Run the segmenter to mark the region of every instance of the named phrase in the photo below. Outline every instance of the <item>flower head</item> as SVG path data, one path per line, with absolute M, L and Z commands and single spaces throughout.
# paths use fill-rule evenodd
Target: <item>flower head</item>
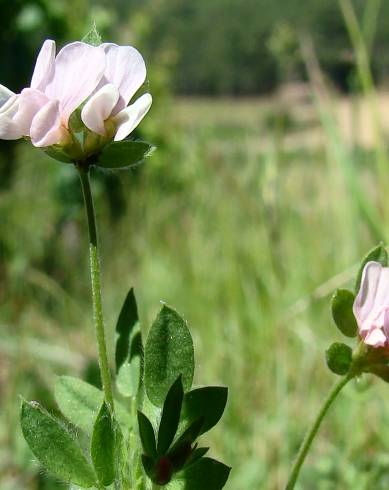
M 112 139 L 121 140 L 128 136 L 139 123 L 150 107 L 152 100 L 150 94 L 146 94 L 127 107 L 132 97 L 144 82 L 146 77 L 146 69 L 142 56 L 135 48 L 128 46 L 118 46 L 114 44 L 104 44 L 96 47 L 83 42 L 75 42 L 67 45 L 56 55 L 55 41 L 45 40 L 37 59 L 30 87 L 22 90 L 20 94 L 15 94 L 5 87 L 0 85 L 0 139 L 17 139 L 24 136 L 30 138 L 35 147 L 45 147 L 58 146 L 63 147 L 82 146 L 74 137 L 69 121 L 71 115 L 83 106 L 80 116 L 86 133 L 92 133 L 88 148 L 89 153 L 95 149 L 91 141 L 98 147 Z M 77 148 L 80 154 L 85 150 Z
M 368 262 L 365 266 L 363 271 L 360 289 L 355 299 L 353 307 L 353 311 L 358 324 L 359 334 L 365 344 L 374 347 L 389 347 L 389 267 L 383 267 L 379 262 Z

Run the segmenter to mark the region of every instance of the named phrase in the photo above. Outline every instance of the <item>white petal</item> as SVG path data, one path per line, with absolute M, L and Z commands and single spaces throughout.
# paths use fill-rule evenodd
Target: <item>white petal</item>
M 385 346 L 386 338 L 384 334 L 381 329 L 377 328 L 375 328 L 368 333 L 364 339 L 364 343 L 368 345 L 370 345 L 374 347 L 381 347 Z
M 32 78 L 31 83 L 31 88 L 39 90 L 44 91 L 47 85 L 52 78 L 54 73 L 54 65 L 56 46 L 54 41 L 50 40 L 46 40 L 43 44 L 41 49 L 38 55 Z
M 81 105 L 93 92 L 102 78 L 105 68 L 105 54 L 102 48 L 96 47 L 80 42 L 75 42 L 65 46 L 59 53 L 56 58 L 53 78 L 48 85 L 45 91 L 46 95 L 51 99 L 60 101 L 60 110 L 63 123 L 67 127 L 69 117 L 73 111 Z
M 14 95 L 16 95 L 13 92 L 6 87 L 0 84 L 0 108 Z
M 360 330 L 370 330 L 373 325 L 377 325 L 377 321 L 383 321 L 382 313 L 389 304 L 389 268 L 385 268 L 377 262 L 368 262 L 365 266 L 363 271 L 360 289 L 354 302 L 353 311 L 358 323 Z
M 84 123 L 90 130 L 103 136 L 106 134 L 104 123 L 105 120 L 109 118 L 119 99 L 119 90 L 111 84 L 107 84 L 95 93 L 86 103 L 81 112 L 81 118 Z
M 12 95 L 3 106 L 0 107 L 0 114 L 9 116 L 11 118 L 17 113 L 19 105 L 19 100 L 20 96 L 16 94 Z
M 7 140 L 15 140 L 21 138 L 23 135 L 20 130 L 17 124 L 16 125 L 12 118 L 5 114 L 0 114 L 0 139 Z
M 19 95 L 13 95 L 8 100 L 0 109 L 0 139 L 9 140 L 15 140 L 21 138 L 23 134 L 18 124 L 14 121 L 13 117 L 17 112 L 19 104 Z
M 35 147 L 45 147 L 60 143 L 66 134 L 66 130 L 62 124 L 59 108 L 59 101 L 49 101 L 36 115 L 33 120 L 30 131 L 31 140 Z
M 146 68 L 144 60 L 142 56 L 134 47 L 128 46 L 120 46 L 110 43 L 105 43 L 101 45 L 106 54 L 106 68 L 104 74 L 104 78 L 118 88 L 120 94 L 120 98 L 117 106 L 113 113 L 116 114 L 126 107 L 133 96 L 145 81 L 146 77 Z
M 30 128 L 33 120 L 35 116 L 40 110 L 43 106 L 47 104 L 48 100 L 47 96 L 38 90 L 27 88 L 22 91 L 19 97 L 19 108 L 17 112 L 14 117 L 15 124 L 18 124 L 21 131 L 23 135 L 30 136 Z
M 117 126 L 117 131 L 114 140 L 118 141 L 122 140 L 128 136 L 138 125 L 146 114 L 150 108 L 152 103 L 152 99 L 151 95 L 147 93 L 143 95 L 132 104 L 115 116 L 113 119 Z

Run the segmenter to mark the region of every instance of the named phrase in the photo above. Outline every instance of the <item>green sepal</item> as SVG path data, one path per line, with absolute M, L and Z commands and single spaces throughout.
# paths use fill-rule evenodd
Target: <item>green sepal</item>
M 157 451 L 158 455 L 162 455 L 167 452 L 172 442 L 177 431 L 180 418 L 181 410 L 184 394 L 182 383 L 182 376 L 180 375 L 171 387 L 167 394 L 163 407 L 158 433 Z
M 99 46 L 102 44 L 102 40 L 101 36 L 98 31 L 95 23 L 93 23 L 92 27 L 82 39 L 82 42 L 89 44 L 93 46 Z
M 185 391 L 189 390 L 192 384 L 194 372 L 194 356 L 193 341 L 186 322 L 179 316 L 177 312 L 168 306 L 164 305 L 150 329 L 146 343 L 145 350 L 145 365 L 144 380 L 147 396 L 154 405 L 161 407 L 172 384 L 181 373 L 183 386 Z
M 371 261 L 379 262 L 382 266 L 387 267 L 388 265 L 388 254 L 385 248 L 382 243 L 372 249 L 366 254 L 362 260 L 356 277 L 355 288 L 355 295 L 359 292 L 362 276 L 363 270 L 366 264 Z
M 118 372 L 123 363 L 128 359 L 130 351 L 130 337 L 136 325 L 138 324 L 139 320 L 136 300 L 133 287 L 131 288 L 126 297 L 120 312 L 116 325 L 116 332 L 118 336 L 116 342 L 115 360 L 116 362 L 116 371 Z
M 204 456 L 195 463 L 188 466 L 184 471 L 185 486 L 184 487 L 185 490 L 203 490 L 205 489 L 220 490 L 224 487 L 228 479 L 231 468 L 218 461 Z
M 154 429 L 149 419 L 140 411 L 138 411 L 138 421 L 139 433 L 141 441 L 144 454 L 150 458 L 154 461 L 157 457 L 156 441 Z
M 356 296 L 350 291 L 346 289 L 338 289 L 334 294 L 331 301 L 331 309 L 333 320 L 340 331 L 347 337 L 356 337 L 358 330 L 358 326 L 353 311 L 353 304 Z
M 101 151 L 94 163 L 98 166 L 108 169 L 125 169 L 130 168 L 139 164 L 152 153 L 155 147 L 149 143 L 142 141 L 125 140 L 110 143 Z
M 197 388 L 188 392 L 185 394 L 182 408 L 181 423 L 190 424 L 201 416 L 204 416 L 204 423 L 201 429 L 200 435 L 208 431 L 218 423 L 224 412 L 226 406 L 228 394 L 228 387 L 212 386 L 207 386 L 205 387 Z
M 78 443 L 60 421 L 57 420 L 47 412 L 36 402 L 28 402 L 24 400 L 22 403 L 21 416 L 21 426 L 24 437 L 34 455 L 47 470 L 62 480 L 78 485 L 85 488 L 89 488 L 96 485 L 96 477 L 92 468 L 83 453 Z
M 335 342 L 327 349 L 325 354 L 327 365 L 330 370 L 336 374 L 340 375 L 344 375 L 348 373 L 352 363 L 352 349 L 347 345 L 339 342 Z
M 79 133 L 86 129 L 81 117 L 82 108 L 84 104 L 82 106 L 77 108 L 70 116 L 69 121 L 68 123 L 69 127 L 73 133 Z
M 61 147 L 51 146 L 50 147 L 42 148 L 43 151 L 50 157 L 62 163 L 74 163 L 74 161 Z
M 98 414 L 94 424 L 91 443 L 91 457 L 99 482 L 106 487 L 112 484 L 116 475 L 116 437 L 114 420 L 108 407 L 105 401 L 104 401 Z

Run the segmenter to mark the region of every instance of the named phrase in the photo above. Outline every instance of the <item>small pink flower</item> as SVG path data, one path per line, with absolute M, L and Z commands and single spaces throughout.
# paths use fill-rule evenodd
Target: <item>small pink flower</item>
M 72 113 L 85 102 L 82 112 L 82 119 L 86 127 L 91 131 L 108 138 L 112 137 L 112 127 L 115 141 L 122 140 L 132 132 L 150 108 L 152 100 L 150 94 L 145 94 L 127 107 L 132 97 L 144 82 L 146 77 L 146 68 L 143 58 L 135 48 L 128 46 L 118 46 L 114 44 L 102 44 L 98 48 L 82 42 L 75 42 L 67 45 L 55 56 L 55 41 L 45 40 L 37 59 L 30 86 L 17 95 L 0 85 L 0 139 L 17 139 L 25 136 L 30 137 L 33 144 L 38 147 L 48 147 L 54 145 L 66 145 L 72 142 L 69 126 L 69 119 Z M 106 134 L 105 123 L 110 120 L 110 134 Z
M 12 114 L 12 126 L 1 128 L 0 137 L 4 139 L 16 139 L 22 135 L 30 137 L 33 144 L 38 147 L 45 147 L 65 142 L 68 138 L 68 121 L 72 112 L 80 106 L 96 88 L 102 77 L 105 69 L 105 54 L 103 49 L 80 42 L 76 42 L 66 45 L 55 57 L 55 41 L 45 40 L 37 59 L 30 88 L 23 89 L 21 93 L 17 98 L 18 108 L 15 114 Z M 19 132 L 11 132 L 16 127 Z
M 360 289 L 354 301 L 353 310 L 359 329 L 359 335 L 363 339 L 364 343 L 373 347 L 389 347 L 389 267 L 383 267 L 379 262 L 368 262 L 365 266 L 363 271 Z
M 149 93 L 144 94 L 133 103 L 128 105 L 134 95 L 144 82 L 146 77 L 146 69 L 144 61 L 140 53 L 134 48 L 130 46 L 120 46 L 110 43 L 105 43 L 100 46 L 104 51 L 106 56 L 106 68 L 102 79 L 96 91 L 86 103 L 82 110 L 81 117 L 84 124 L 92 131 L 106 137 L 105 123 L 109 118 L 114 122 L 116 130 L 114 137 L 115 142 L 122 140 L 130 134 L 140 122 L 149 110 L 153 100 Z

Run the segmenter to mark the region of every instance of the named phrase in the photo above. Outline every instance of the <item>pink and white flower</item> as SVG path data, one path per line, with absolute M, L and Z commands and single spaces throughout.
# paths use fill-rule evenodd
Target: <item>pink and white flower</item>
M 114 137 L 115 142 L 122 140 L 130 134 L 140 122 L 149 110 L 153 100 L 149 93 L 144 94 L 133 103 L 128 105 L 133 96 L 143 84 L 146 78 L 146 66 L 140 53 L 134 48 L 130 46 L 120 46 L 110 43 L 105 43 L 100 46 L 104 51 L 106 56 L 106 68 L 97 90 L 86 103 L 82 110 L 81 117 L 84 124 L 92 131 L 102 136 L 106 135 L 105 123 L 109 118 L 115 123 L 116 133 Z
M 146 79 L 146 69 L 143 59 L 139 52 L 130 46 L 119 46 L 112 44 L 104 44 L 98 47 L 81 42 L 75 42 L 67 45 L 55 56 L 55 41 L 45 40 L 37 59 L 30 87 L 23 89 L 20 94 L 15 94 L 5 87 L 0 86 L 0 139 L 17 139 L 25 136 L 30 137 L 33 144 L 38 147 L 48 147 L 54 145 L 67 145 L 70 141 L 69 119 L 72 113 L 85 102 L 82 112 L 82 120 L 89 130 L 102 136 L 113 137 L 105 131 L 106 121 L 111 120 L 110 128 L 114 128 L 114 137 L 116 141 L 124 139 L 133 131 L 150 108 L 152 100 L 150 94 L 146 94 L 127 107 L 130 100 Z
M 365 344 L 374 347 L 389 347 L 389 267 L 383 267 L 379 262 L 368 262 L 365 266 L 363 271 L 360 289 L 355 299 L 353 306 L 354 315 L 357 321 L 360 336 Z

